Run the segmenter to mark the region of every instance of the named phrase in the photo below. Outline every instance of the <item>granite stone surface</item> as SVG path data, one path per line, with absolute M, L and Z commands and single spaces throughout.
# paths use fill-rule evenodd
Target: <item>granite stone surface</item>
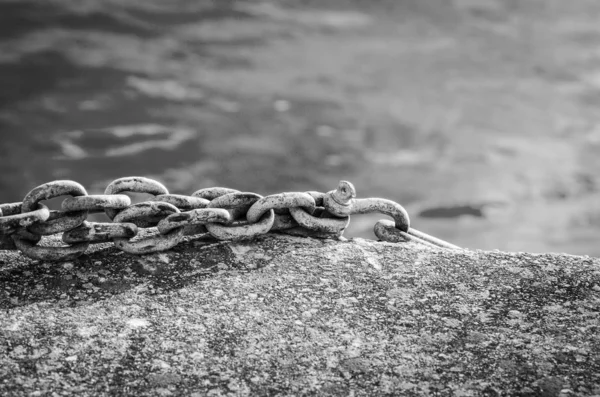
M 272 234 L 246 242 L 219 242 L 205 238 L 190 239 L 168 252 L 139 256 L 122 253 L 109 245 L 100 245 L 76 261 L 61 263 L 32 261 L 13 251 L 0 251 L 0 396 L 129 395 L 141 396 L 268 395 L 325 395 L 340 396 L 409 395 L 476 396 L 581 396 L 600 395 L 600 259 L 568 255 L 436 250 L 412 244 L 392 244 L 360 239 L 344 241 L 321 240 Z

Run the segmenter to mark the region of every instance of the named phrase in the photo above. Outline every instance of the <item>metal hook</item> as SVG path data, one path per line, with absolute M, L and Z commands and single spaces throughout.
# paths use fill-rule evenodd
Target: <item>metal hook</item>
M 387 220 L 381 220 L 377 222 L 374 228 L 374 233 L 383 241 L 395 242 L 411 240 L 415 240 L 429 246 L 433 245 L 439 247 L 450 249 L 462 249 L 459 247 L 410 227 L 410 219 L 408 214 L 402 205 L 391 200 L 380 198 L 374 198 L 356 199 L 356 190 L 352 183 L 344 180 L 340 181 L 336 190 L 326 193 L 323 199 L 323 204 L 326 210 L 332 214 L 339 217 L 344 217 L 356 214 L 363 214 L 377 212 L 390 216 L 394 219 L 393 223 Z
M 406 210 L 399 204 L 391 200 L 380 198 L 372 198 L 356 199 L 356 190 L 352 183 L 344 180 L 340 181 L 336 190 L 328 192 L 323 199 L 325 209 L 332 214 L 341 217 L 345 217 L 351 215 L 378 212 L 389 216 L 393 218 L 395 222 L 395 227 L 400 230 L 406 232 L 409 230 L 410 222 L 409 216 Z

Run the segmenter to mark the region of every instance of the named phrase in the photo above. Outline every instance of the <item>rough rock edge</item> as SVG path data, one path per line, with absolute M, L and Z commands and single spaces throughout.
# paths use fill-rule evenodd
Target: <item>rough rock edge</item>
M 0 390 L 0 395 L 246 395 L 540 395 L 547 396 L 600 394 L 600 259 L 567 255 L 435 250 L 411 244 L 392 244 L 356 239 L 347 242 L 272 235 L 241 243 L 218 242 L 201 238 L 191 239 L 168 252 L 141 256 L 126 255 L 104 244 L 76 261 L 61 264 L 32 261 L 14 252 L 0 251 Z

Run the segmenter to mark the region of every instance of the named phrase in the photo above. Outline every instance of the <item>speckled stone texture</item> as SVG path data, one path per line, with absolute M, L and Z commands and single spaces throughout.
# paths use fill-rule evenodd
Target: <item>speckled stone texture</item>
M 167 253 L 138 256 L 121 253 L 106 245 L 71 263 L 32 262 L 13 252 L 0 251 L 0 396 L 126 395 L 131 396 L 278 395 L 334 395 L 338 396 L 415 395 L 494 396 L 498 395 L 549 396 L 600 395 L 600 259 L 565 255 L 466 251 L 440 251 L 409 244 L 393 244 L 364 240 L 336 241 L 274 235 L 267 235 L 250 242 L 232 243 L 199 238 L 186 241 Z

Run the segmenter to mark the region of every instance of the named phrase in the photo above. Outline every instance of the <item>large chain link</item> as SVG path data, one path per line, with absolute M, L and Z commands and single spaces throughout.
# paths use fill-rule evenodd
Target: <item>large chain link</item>
M 39 186 L 29 192 L 21 202 L 0 205 L 0 250 L 18 250 L 30 258 L 48 261 L 62 261 L 71 260 L 85 253 L 90 244 L 112 242 L 118 249 L 133 254 L 144 254 L 171 249 L 183 240 L 184 236 L 208 233 L 218 240 L 242 240 L 273 232 L 319 238 L 340 238 L 349 224 L 351 215 L 379 212 L 389 216 L 394 220 L 380 220 L 375 224 L 374 233 L 381 240 L 389 242 L 415 241 L 431 247 L 454 249 L 461 249 L 447 242 L 411 228 L 408 213 L 400 204 L 390 200 L 379 198 L 356 199 L 356 188 L 350 182 L 341 181 L 336 189 L 328 192 L 285 192 L 264 197 L 258 194 L 219 187 L 200 189 L 189 196 L 172 194 L 158 181 L 143 177 L 124 177 L 111 182 L 103 195 L 88 195 L 84 187 L 77 182 L 66 180 L 53 181 Z M 71 196 L 63 201 L 60 211 L 50 211 L 41 201 L 65 195 Z M 145 193 L 155 196 L 149 200 L 135 204 L 123 192 Z M 42 245 L 43 237 L 61 233 L 64 246 Z M 105 212 L 112 222 L 92 222 L 87 220 L 89 213 Z

